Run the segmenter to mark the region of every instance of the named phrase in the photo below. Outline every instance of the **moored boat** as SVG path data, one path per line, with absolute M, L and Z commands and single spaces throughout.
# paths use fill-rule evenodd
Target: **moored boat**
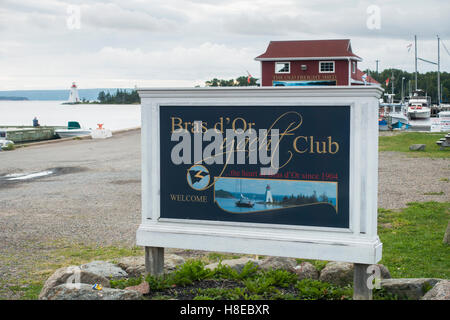
M 59 129 L 55 130 L 55 134 L 56 134 L 61 138 L 74 137 L 86 135 L 90 135 L 93 131 L 90 129 L 83 129 L 77 121 L 69 121 L 68 124 L 67 128 L 63 129 Z
M 425 94 L 423 90 L 417 89 L 419 90 L 414 91 L 408 102 L 408 117 L 411 119 L 426 119 L 430 118 L 431 112 L 431 98 Z

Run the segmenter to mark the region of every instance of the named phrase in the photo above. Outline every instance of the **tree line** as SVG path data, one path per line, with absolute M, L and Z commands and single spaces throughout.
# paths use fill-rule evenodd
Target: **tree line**
M 410 73 L 399 69 L 386 69 L 378 73 L 372 70 L 366 70 L 364 71 L 381 84 L 381 86 L 385 89 L 385 93 L 392 93 L 392 81 L 394 84 L 394 88 L 395 100 L 401 100 L 402 83 L 402 79 L 404 76 L 403 85 L 404 98 L 405 97 L 409 96 L 409 87 L 413 91 L 415 88 L 415 76 L 414 71 Z M 425 73 L 418 73 L 417 88 L 423 90 L 431 97 L 432 103 L 437 103 L 438 99 L 437 86 L 437 72 L 429 72 Z M 446 72 L 440 72 L 440 82 L 442 86 L 441 101 L 445 103 L 450 101 L 450 73 Z M 386 86 L 386 81 L 389 77 L 389 82 Z
M 214 78 L 205 82 L 205 86 L 210 87 L 226 87 L 247 86 L 257 86 L 257 78 L 254 78 L 250 76 L 241 76 L 234 79 L 228 79 L 230 80 L 220 79 Z
M 409 72 L 398 69 L 386 69 L 379 73 L 368 69 L 364 71 L 381 84 L 381 86 L 385 89 L 385 93 L 392 93 L 392 83 L 394 83 L 395 100 L 401 100 L 402 84 L 403 77 L 403 93 L 406 98 L 410 93 L 410 89 L 415 90 L 415 76 L 413 72 Z M 140 99 L 136 90 L 117 89 L 115 93 L 101 91 L 98 95 L 98 103 L 105 104 L 127 104 L 140 103 Z M 249 76 L 241 76 L 234 79 L 222 79 L 214 78 L 205 82 L 205 86 L 210 87 L 228 87 L 251 86 L 258 86 L 257 78 Z M 437 72 L 428 72 L 426 73 L 418 73 L 418 80 L 417 87 L 423 90 L 431 97 L 432 103 L 437 103 L 438 99 L 437 94 Z M 450 102 L 450 73 L 446 72 L 440 72 L 440 82 L 442 86 L 442 102 L 446 103 Z M 389 79 L 389 83 L 386 85 L 386 79 Z
M 322 193 L 319 197 L 317 194 L 315 190 L 314 190 L 312 195 L 308 196 L 309 195 L 298 194 L 300 195 L 294 196 L 293 194 L 290 196 L 284 196 L 281 201 L 275 201 L 275 203 L 285 205 L 297 205 L 315 203 L 320 202 L 333 203 L 325 193 Z
M 133 90 L 129 91 L 125 89 L 124 90 L 120 89 L 117 89 L 115 93 L 111 94 L 108 90 L 108 92 L 104 92 L 104 91 L 99 92 L 97 99 L 99 104 L 132 104 L 136 103 L 139 104 L 140 102 L 140 98 L 137 92 L 137 90 Z
M 109 91 L 100 91 L 98 95 L 96 103 L 105 104 L 127 104 L 140 103 L 140 98 L 136 90 L 117 89 L 116 92 L 111 94 Z M 221 87 L 244 86 L 257 86 L 257 79 L 250 76 L 240 76 L 235 79 L 231 79 L 227 80 L 214 78 L 205 82 L 205 86 L 212 87 Z

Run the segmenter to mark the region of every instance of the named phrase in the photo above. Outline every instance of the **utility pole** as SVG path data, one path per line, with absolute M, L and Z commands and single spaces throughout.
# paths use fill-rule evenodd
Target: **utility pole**
M 415 89 L 417 92 L 417 37 L 416 35 L 414 36 L 415 42 Z
M 394 94 L 394 84 L 395 76 L 394 78 L 394 73 L 392 70 L 392 77 L 391 75 L 392 85 L 392 94 Z
M 437 103 L 439 107 L 441 99 L 440 86 L 440 40 L 439 36 L 437 36 L 438 44 L 438 64 L 437 81 L 437 91 L 438 101 Z
M 402 77 L 401 88 L 401 101 L 403 104 L 404 100 L 404 83 L 405 77 Z
M 378 71 L 379 69 L 378 68 L 379 60 L 375 60 L 376 64 L 376 72 L 378 76 Z

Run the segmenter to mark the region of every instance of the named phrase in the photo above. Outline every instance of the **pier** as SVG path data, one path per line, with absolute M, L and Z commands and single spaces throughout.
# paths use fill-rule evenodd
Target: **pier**
M 55 129 L 66 128 L 62 126 L 41 126 L 37 127 L 29 126 L 0 126 L 0 139 L 5 139 L 10 140 L 17 144 L 18 143 L 32 142 L 35 141 L 50 140 L 58 138 L 55 133 Z

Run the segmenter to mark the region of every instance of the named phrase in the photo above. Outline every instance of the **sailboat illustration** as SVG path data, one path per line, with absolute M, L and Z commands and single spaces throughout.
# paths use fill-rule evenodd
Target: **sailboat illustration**
M 254 202 L 249 199 L 242 194 L 242 179 L 239 179 L 240 183 L 240 199 L 237 201 L 235 203 L 237 207 L 244 207 L 251 208 L 254 206 Z

